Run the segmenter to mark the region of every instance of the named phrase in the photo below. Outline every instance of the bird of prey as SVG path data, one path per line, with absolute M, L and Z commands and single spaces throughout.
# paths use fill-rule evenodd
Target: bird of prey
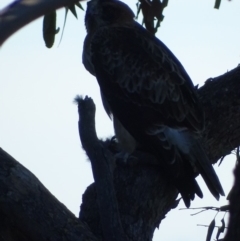
M 113 118 L 115 133 L 120 145 L 128 153 L 132 153 L 139 145 L 157 158 L 162 169 L 166 176 L 180 192 L 186 206 L 189 207 L 196 194 L 202 198 L 203 194 L 195 179 L 196 173 L 200 173 L 213 196 L 217 199 L 224 193 L 218 178 L 199 142 L 198 137 L 204 126 L 204 114 L 196 94 L 192 81 L 179 61 L 163 43 L 134 20 L 134 13 L 127 5 L 117 0 L 91 0 L 88 4 L 85 19 L 87 34 L 84 42 L 83 63 L 88 71 L 95 76 L 99 84 L 104 107 L 108 115 Z

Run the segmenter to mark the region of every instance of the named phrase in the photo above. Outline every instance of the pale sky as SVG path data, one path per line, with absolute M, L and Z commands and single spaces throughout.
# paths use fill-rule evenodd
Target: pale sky
M 82 149 L 79 139 L 77 125 L 78 121 L 77 106 L 72 103 L 76 94 L 92 96 L 97 106 L 97 130 L 99 138 L 103 138 L 113 135 L 112 124 L 103 110 L 99 94 L 99 90 L 96 80 L 87 72 L 82 64 L 81 58 L 83 41 L 86 34 L 83 20 L 85 12 L 78 10 L 78 21 L 69 13 L 62 42 L 58 48 L 60 34 L 56 35 L 56 45 L 50 50 L 45 47 L 42 37 L 42 18 L 35 21 L 12 36 L 0 49 L 0 146 L 38 177 L 43 184 L 78 217 L 82 195 L 89 184 L 93 181 L 90 164 Z M 182 63 L 195 84 L 203 84 L 206 79 L 220 75 L 236 67 L 240 61 L 240 33 L 239 29 L 240 17 L 239 13 L 240 1 L 235 0 L 229 1 L 223 0 L 219 11 L 213 8 L 215 0 L 170 0 L 169 5 L 164 12 L 165 18 L 157 35 L 172 51 Z M 186 241 L 190 240 L 201 241 L 206 239 L 207 228 L 197 226 L 197 224 L 209 224 L 215 215 L 213 211 L 206 212 L 192 217 L 193 210 L 179 211 L 184 206 L 182 201 L 178 208 L 170 212 L 162 222 L 160 230 L 155 232 L 154 241 L 161 240 L 167 241 L 180 240 Z M 228 194 L 232 184 L 232 171 L 236 158 L 232 155 L 226 159 L 220 167 L 215 164 L 215 169 L 219 176 L 226 194 Z M 215 201 L 199 177 L 204 195 L 203 199 L 196 198 L 190 207 L 219 206 L 227 204 L 224 197 L 219 202 Z M 58 26 L 62 29 L 63 24 L 64 10 L 59 10 L 58 15 Z M 136 13 L 136 0 L 124 1 L 129 4 Z M 12 1 L 1 0 L 0 9 Z M 219 221 L 224 215 L 219 214 Z M 83 3 L 84 9 L 87 4 Z

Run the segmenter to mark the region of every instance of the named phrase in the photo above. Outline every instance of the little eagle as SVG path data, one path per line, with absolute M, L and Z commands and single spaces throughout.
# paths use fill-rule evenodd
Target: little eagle
M 87 34 L 84 42 L 83 63 L 86 69 L 95 76 L 99 84 L 104 107 L 108 115 L 113 118 L 115 133 L 119 143 L 125 152 L 132 153 L 137 146 L 142 146 L 157 158 L 162 169 L 167 177 L 180 192 L 186 206 L 190 207 L 190 201 L 194 199 L 195 194 L 202 198 L 203 194 L 195 178 L 196 173 L 200 173 L 213 196 L 218 199 L 224 192 L 218 178 L 199 141 L 199 136 L 204 127 L 204 113 L 195 92 L 192 81 L 179 61 L 163 43 L 134 20 L 134 13 L 127 5 L 117 0 L 91 0 L 88 4 L 85 19 Z

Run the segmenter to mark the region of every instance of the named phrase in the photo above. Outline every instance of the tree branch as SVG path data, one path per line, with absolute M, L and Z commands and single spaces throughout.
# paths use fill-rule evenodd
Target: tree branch
M 47 240 L 56 241 L 54 240 L 73 241 L 98 241 L 91 232 L 86 224 L 80 221 L 61 203 L 45 188 L 35 176 L 4 151 L 0 147 L 0 239 L 3 240 L 40 241 Z
M 91 98 L 85 97 L 84 101 L 81 97 L 76 97 L 75 100 L 78 104 L 79 116 L 79 133 L 82 145 L 91 161 L 92 168 L 97 196 L 96 200 L 98 205 L 98 212 L 100 216 L 100 226 L 102 229 L 103 235 L 102 239 L 106 241 L 125 241 L 127 240 L 122 228 L 122 225 L 120 221 L 118 204 L 113 183 L 113 171 L 114 159 L 113 155 L 109 152 L 107 148 L 104 148 L 103 143 L 99 141 L 96 134 L 95 125 L 95 106 Z
M 206 127 L 204 133 L 204 139 L 203 143 L 205 148 L 212 163 L 216 163 L 221 157 L 230 154 L 232 150 L 239 146 L 240 142 L 240 90 L 240 66 L 220 76 L 213 78 L 208 79 L 205 83 L 205 85 L 198 90 L 199 96 L 204 108 L 206 119 Z

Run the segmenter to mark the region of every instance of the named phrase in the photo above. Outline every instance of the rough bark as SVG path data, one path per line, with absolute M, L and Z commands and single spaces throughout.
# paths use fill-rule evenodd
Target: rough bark
M 113 182 L 114 157 L 109 150 L 105 148 L 104 143 L 98 140 L 95 128 L 95 106 L 91 98 L 86 97 L 83 101 L 83 99 L 77 96 L 76 101 L 78 103 L 79 115 L 79 133 L 83 148 L 85 149 L 86 153 L 91 161 L 93 175 L 95 182 L 96 197 L 94 200 L 95 205 L 97 204 L 100 220 L 93 226 L 100 226 L 103 233 L 104 241 L 128 241 L 123 231 L 122 226 L 120 219 L 118 203 Z
M 0 148 L 0 241 L 40 241 L 47 240 L 56 241 L 60 240 L 65 241 L 78 241 L 82 240 L 95 241 L 97 240 L 88 227 L 86 223 L 81 222 L 61 203 L 48 191 L 32 173 L 25 168 L 12 157 Z
M 134 153 L 134 157 L 126 163 L 117 160 L 113 177 L 114 190 L 111 182 L 112 178 L 112 165 L 108 163 L 103 171 L 107 170 L 105 182 L 101 185 L 101 173 L 98 179 L 95 171 L 95 183 L 89 186 L 84 194 L 78 222 L 74 215 L 70 212 L 49 193 L 35 177 L 11 157 L 1 150 L 0 161 L 0 221 L 1 225 L 0 234 L 7 240 L 61 240 L 73 240 L 77 239 L 84 240 L 106 240 L 106 229 L 103 233 L 102 223 L 109 229 L 113 219 L 104 218 L 104 213 L 113 217 L 120 217 L 122 227 L 128 240 L 151 240 L 155 229 L 169 210 L 177 205 L 176 199 L 177 195 L 176 189 L 167 182 L 159 169 L 155 164 L 154 158 L 144 153 Z M 205 85 L 197 91 L 205 109 L 207 126 L 204 135 L 203 142 L 213 163 L 219 158 L 227 154 L 240 144 L 239 114 L 240 106 L 239 90 L 240 80 L 240 68 L 237 68 L 221 76 L 207 81 Z M 98 153 L 94 147 L 94 152 L 86 150 L 94 143 L 100 145 L 105 160 L 105 150 L 115 152 L 115 142 L 98 142 L 95 136 L 93 141 L 91 131 L 95 135 L 94 122 L 87 122 L 84 124 L 85 138 L 89 134 L 89 138 L 85 139 L 81 137 L 84 147 L 89 155 L 90 159 Z M 236 233 L 240 224 L 238 208 L 240 183 L 236 180 L 235 187 L 237 195 L 232 195 L 230 227 L 228 235 Z M 112 225 L 114 229 L 120 219 L 116 218 Z M 81 116 L 85 115 L 90 109 L 86 108 Z M 101 160 L 97 159 L 97 165 L 101 164 Z M 121 229 L 119 235 L 122 239 Z
M 240 66 L 222 75 L 215 78 L 211 78 L 206 81 L 204 86 L 199 89 L 198 92 L 201 101 L 204 107 L 205 114 L 206 118 L 206 126 L 204 134 L 204 145 L 207 151 L 209 157 L 212 163 L 216 163 L 220 158 L 229 154 L 230 154 L 233 149 L 239 146 L 240 140 L 240 71 Z

